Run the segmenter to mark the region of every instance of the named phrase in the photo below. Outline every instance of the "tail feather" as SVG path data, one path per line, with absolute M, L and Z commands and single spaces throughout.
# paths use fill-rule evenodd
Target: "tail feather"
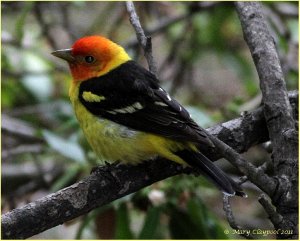
M 200 152 L 196 152 L 185 150 L 184 151 L 176 152 L 176 155 L 180 156 L 185 162 L 194 167 L 197 167 L 201 172 L 204 175 L 216 185 L 222 191 L 228 195 L 236 195 L 245 197 L 246 195 L 237 183 L 229 177 L 219 168 L 216 165 Z

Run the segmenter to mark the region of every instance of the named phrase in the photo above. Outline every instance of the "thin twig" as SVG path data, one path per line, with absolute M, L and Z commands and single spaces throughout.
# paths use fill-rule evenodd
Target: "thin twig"
M 259 168 L 257 168 L 251 163 L 247 161 L 243 158 L 233 149 L 225 143 L 209 133 L 207 133 L 209 137 L 212 141 L 218 150 L 219 151 L 220 151 L 224 158 L 225 158 L 232 164 L 239 169 L 242 173 L 246 175 L 251 182 L 255 184 L 262 190 L 270 195 L 272 195 L 277 183 L 276 180 L 265 174 L 263 170 Z
M 67 114 L 71 113 L 72 115 L 72 110 L 70 105 L 65 103 L 64 101 L 58 100 L 54 101 L 43 103 L 18 107 L 11 110 L 4 111 L 5 116 L 14 117 L 19 117 L 25 115 L 40 115 L 48 113 L 62 113 Z
M 266 212 L 269 216 L 269 218 L 274 225 L 274 227 L 278 227 L 278 225 L 282 222 L 283 218 L 280 214 L 276 212 L 276 211 L 272 205 L 268 200 L 265 194 L 261 194 L 259 198 L 258 199 L 259 203 L 262 205 Z
M 298 8 L 294 6 L 292 2 L 291 3 L 287 2 L 277 2 L 279 3 L 272 4 L 271 7 L 273 7 L 276 12 L 280 15 L 281 15 L 286 18 L 288 17 L 298 19 L 299 14 L 298 9 Z
M 43 142 L 43 139 L 39 137 L 36 135 L 37 131 L 37 130 L 26 122 L 15 118 L 13 118 L 3 114 L 1 118 L 2 122 L 1 125 L 1 129 L 4 133 L 8 133 L 11 135 L 16 136 L 25 140 L 28 142 Z
M 14 147 L 10 149 L 4 149 L 3 147 L 1 155 L 2 159 L 11 158 L 15 155 L 19 155 L 25 153 L 41 153 L 42 149 L 43 151 L 43 146 L 40 144 L 23 144 L 25 145 L 20 145 L 16 147 Z
M 225 213 L 227 220 L 231 227 L 232 228 L 235 230 L 246 230 L 244 229 L 236 223 L 236 221 L 234 217 L 230 202 L 230 198 L 228 195 L 224 194 L 223 195 L 223 209 Z M 251 234 L 251 233 L 244 232 L 240 232 L 239 236 L 240 235 L 245 238 L 248 239 L 254 239 L 254 238 Z
M 151 35 L 152 36 L 166 31 L 167 29 L 175 24 L 184 20 L 187 20 L 194 16 L 195 14 L 200 12 L 204 10 L 209 10 L 221 4 L 221 2 L 192 2 L 192 6 L 187 6 L 188 10 L 187 12 L 177 15 L 178 16 L 167 17 L 159 20 L 157 25 L 150 27 L 144 31 L 146 36 L 147 35 Z M 127 43 L 126 48 L 134 48 L 138 43 L 137 38 L 133 38 Z
M 78 35 L 76 30 L 77 30 L 71 22 L 70 13 L 70 9 L 72 2 L 62 2 L 60 10 L 62 18 L 62 22 L 61 22 L 63 27 L 68 34 L 68 35 L 72 41 L 73 42 L 75 42 L 76 39 L 78 39 Z
M 194 15 L 189 13 L 185 13 L 174 17 L 168 17 L 159 21 L 159 24 L 147 30 L 146 28 L 145 33 L 145 34 L 150 35 L 158 34 L 159 33 L 165 30 L 171 26 L 183 20 L 189 19 L 189 18 Z M 136 38 L 131 38 L 133 39 L 129 40 L 126 46 L 126 48 L 132 48 L 136 46 L 139 42 Z
M 237 182 L 240 186 L 241 185 L 248 181 L 248 177 L 246 176 L 242 176 L 242 178 L 241 176 Z
M 57 41 L 55 37 L 51 35 L 50 31 L 51 27 L 51 24 L 50 24 L 45 20 L 43 10 L 42 11 L 43 6 L 41 5 L 44 3 L 36 2 L 35 1 L 34 12 L 34 13 L 41 28 L 42 33 L 41 34 L 46 37 L 49 43 L 53 49 L 58 49 Z
M 144 55 L 147 61 L 149 68 L 150 72 L 151 72 L 155 75 L 157 75 L 157 67 L 154 60 L 152 52 L 152 44 L 151 37 L 146 36 L 139 20 L 139 18 L 135 10 L 134 3 L 130 1 L 126 1 L 126 6 L 128 13 L 130 17 L 130 21 L 135 30 L 138 41 L 144 51 Z

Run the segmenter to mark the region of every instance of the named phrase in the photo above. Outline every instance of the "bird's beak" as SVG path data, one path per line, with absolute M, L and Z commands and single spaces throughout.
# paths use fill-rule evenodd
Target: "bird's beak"
M 57 57 L 65 60 L 69 62 L 74 62 L 75 60 L 75 59 L 72 54 L 72 49 L 60 49 L 62 50 L 57 50 L 51 53 L 53 55 Z

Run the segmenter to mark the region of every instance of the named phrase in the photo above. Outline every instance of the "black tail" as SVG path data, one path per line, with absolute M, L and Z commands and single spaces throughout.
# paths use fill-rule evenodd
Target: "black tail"
M 244 197 L 247 196 L 236 182 L 226 175 L 223 171 L 213 164 L 213 162 L 211 161 L 205 156 L 202 153 L 185 150 L 181 151 L 175 153 L 180 157 L 187 163 L 191 166 L 198 168 L 201 172 L 204 175 L 209 179 L 220 189 L 225 193 L 229 195 L 236 195 Z

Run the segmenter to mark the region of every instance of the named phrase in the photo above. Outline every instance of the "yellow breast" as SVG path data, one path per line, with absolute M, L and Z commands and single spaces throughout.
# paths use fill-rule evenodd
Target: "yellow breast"
M 81 103 L 78 98 L 79 88 L 79 84 L 73 83 L 70 88 L 69 92 L 71 101 L 77 118 L 84 133 L 88 141 L 92 148 L 102 161 L 104 160 L 109 162 L 120 161 L 127 163 L 135 164 L 143 160 L 149 159 L 159 155 L 182 164 L 186 163 L 180 158 L 172 153 L 174 151 L 182 149 L 186 146 L 182 144 L 163 137 L 148 133 L 133 130 L 124 126 L 108 120 L 106 119 L 102 119 L 90 113 Z M 92 98 L 89 94 L 86 98 Z

